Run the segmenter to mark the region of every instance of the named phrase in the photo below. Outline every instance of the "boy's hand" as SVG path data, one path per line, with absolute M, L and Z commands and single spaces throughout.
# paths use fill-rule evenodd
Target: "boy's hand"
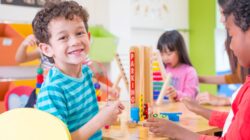
M 167 86 L 165 90 L 165 95 L 173 99 L 177 97 L 177 93 L 174 87 L 170 86 Z
M 37 44 L 37 40 L 33 34 L 32 34 L 28 36 L 27 36 L 24 41 L 23 41 L 21 45 L 24 47 L 32 46 L 36 46 Z
M 117 101 L 113 102 L 113 103 L 103 107 L 100 113 L 102 113 L 103 119 L 102 117 L 103 121 L 104 119 L 105 125 L 109 125 L 116 121 L 119 114 L 121 114 L 125 107 L 123 105 L 120 101 Z
M 119 99 L 120 95 L 120 88 L 118 87 L 113 87 L 115 88 L 112 87 L 109 91 L 109 93 L 107 93 L 111 96 L 109 96 L 110 100 L 115 100 Z
M 170 121 L 165 119 L 155 118 L 149 118 L 146 123 L 143 124 L 144 127 L 148 127 L 150 132 L 154 133 L 155 135 L 160 136 L 175 138 L 175 136 L 174 135 L 178 133 L 178 130 L 180 126 L 179 126 L 176 124 Z

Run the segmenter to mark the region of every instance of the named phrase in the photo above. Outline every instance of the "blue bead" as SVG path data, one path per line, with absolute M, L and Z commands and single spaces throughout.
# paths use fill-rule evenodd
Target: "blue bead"
M 98 82 L 94 84 L 95 89 L 100 89 L 101 86 Z

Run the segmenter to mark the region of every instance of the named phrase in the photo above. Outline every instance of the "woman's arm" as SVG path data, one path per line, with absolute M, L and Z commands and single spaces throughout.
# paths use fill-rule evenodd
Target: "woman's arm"
M 199 81 L 200 83 L 215 84 L 226 84 L 225 77 L 224 75 L 218 75 L 214 76 L 199 76 Z

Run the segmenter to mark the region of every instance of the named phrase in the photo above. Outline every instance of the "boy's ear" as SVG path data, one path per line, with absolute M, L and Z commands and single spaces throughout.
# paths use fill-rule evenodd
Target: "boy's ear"
M 49 57 L 52 57 L 53 55 L 53 51 L 50 45 L 45 43 L 39 43 L 39 47 L 42 53 L 45 55 Z
M 91 38 L 91 34 L 92 33 L 88 32 L 89 41 Z

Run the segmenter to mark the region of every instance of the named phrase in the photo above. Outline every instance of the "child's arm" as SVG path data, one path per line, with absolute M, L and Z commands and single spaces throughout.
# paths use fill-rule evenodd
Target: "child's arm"
M 250 120 L 249 122 L 250 114 L 250 101 L 249 103 L 250 95 L 250 91 L 249 88 L 244 94 L 244 98 L 243 96 L 242 100 L 238 106 L 237 110 L 238 110 L 235 115 L 230 126 L 227 131 L 227 132 L 223 138 L 217 139 L 220 140 L 236 140 L 234 139 L 248 140 L 250 139 L 250 135 L 249 131 L 250 127 Z M 203 139 L 201 140 L 207 140 L 207 139 L 211 140 L 215 137 L 209 136 L 205 136 L 204 134 L 201 138 Z
M 15 58 L 16 60 L 16 62 L 20 63 L 30 61 L 35 59 L 40 58 L 40 53 L 39 48 L 37 48 L 33 51 L 31 52 L 27 52 L 27 48 L 30 46 L 36 46 L 36 37 L 35 39 L 34 35 L 30 35 L 25 38 L 25 39 L 20 45 L 17 50 Z
M 72 139 L 72 140 L 76 140 L 87 139 L 93 135 L 96 131 L 100 129 L 106 125 L 108 125 L 115 121 L 116 121 L 117 117 L 122 111 L 124 108 L 124 107 L 119 101 L 115 101 L 114 104 L 107 106 L 106 106 L 96 115 L 87 123 L 75 132 L 71 133 Z
M 155 118 L 149 118 L 145 124 L 143 124 L 144 127 L 148 127 L 150 132 L 151 132 L 158 136 L 162 136 L 171 138 L 175 139 L 186 140 L 198 140 L 200 136 L 198 134 L 188 130 L 172 122 L 165 119 Z
M 226 84 L 225 76 L 223 75 L 218 75 L 214 76 L 199 76 L 199 81 L 200 83 L 215 84 Z
M 208 121 L 209 119 L 209 125 L 214 126 L 216 126 L 220 128 L 223 128 L 224 125 L 227 117 L 228 115 L 228 113 L 227 112 L 223 112 L 213 111 L 204 107 L 203 107 L 196 102 L 191 100 L 187 98 L 183 99 L 182 100 L 182 101 L 189 110 L 207 119 Z
M 230 105 L 231 103 L 230 104 L 230 99 L 226 97 L 221 97 L 213 95 L 207 92 L 203 92 L 205 93 L 199 93 L 196 98 L 196 101 L 200 104 L 209 104 L 219 106 Z
M 211 114 L 212 111 L 203 107 L 196 102 L 191 100 L 192 99 L 187 98 L 183 98 L 185 99 L 182 99 L 182 101 L 189 110 L 197 114 L 197 115 L 201 115 L 202 116 L 208 120 L 210 118 Z

